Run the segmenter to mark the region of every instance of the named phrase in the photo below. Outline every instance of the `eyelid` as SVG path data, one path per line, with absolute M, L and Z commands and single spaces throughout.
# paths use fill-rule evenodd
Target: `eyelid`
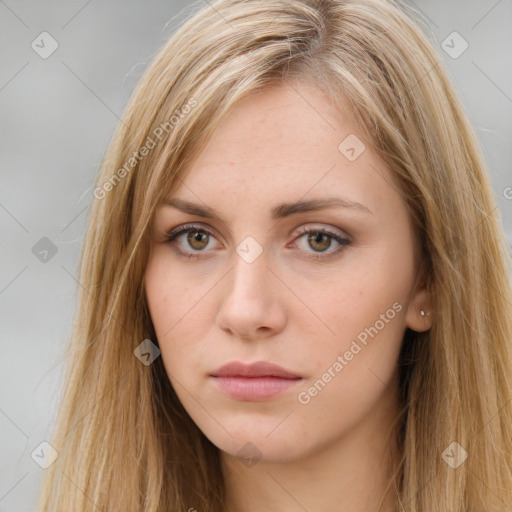
M 334 236 L 337 236 L 341 238 L 345 238 L 351 241 L 352 237 L 345 231 L 335 227 L 323 225 L 320 223 L 309 223 L 298 228 L 297 236 L 299 236 L 310 231 L 318 230 L 320 232 L 325 232 Z
M 178 236 L 183 233 L 190 229 L 195 229 L 199 231 L 204 231 L 209 233 L 215 235 L 216 238 L 222 238 L 214 228 L 208 224 L 205 224 L 197 222 L 188 222 L 190 223 L 181 224 L 173 228 L 168 230 L 164 230 L 164 234 L 165 238 L 164 242 L 168 242 L 170 238 L 174 236 Z

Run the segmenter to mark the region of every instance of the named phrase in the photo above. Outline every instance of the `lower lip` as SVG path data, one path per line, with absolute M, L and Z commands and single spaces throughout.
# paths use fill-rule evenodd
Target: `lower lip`
M 286 390 L 300 382 L 302 378 L 291 379 L 276 377 L 212 377 L 220 389 L 233 398 L 237 399 L 250 401 L 261 400 L 272 397 Z

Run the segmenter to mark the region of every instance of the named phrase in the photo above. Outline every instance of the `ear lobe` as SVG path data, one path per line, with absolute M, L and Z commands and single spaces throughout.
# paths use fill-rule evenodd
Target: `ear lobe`
M 434 314 L 429 296 L 425 288 L 421 286 L 415 293 L 409 304 L 406 315 L 406 324 L 408 328 L 417 332 L 421 332 L 429 330 L 432 326 Z M 422 310 L 424 314 L 421 313 Z

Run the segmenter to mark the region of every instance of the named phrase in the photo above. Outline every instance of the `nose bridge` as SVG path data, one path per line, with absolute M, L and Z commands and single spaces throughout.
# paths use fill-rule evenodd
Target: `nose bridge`
M 264 248 L 253 236 L 247 236 L 236 246 L 236 254 L 234 258 L 234 266 L 231 278 L 233 280 L 232 287 L 232 291 L 236 293 L 242 293 L 245 297 L 259 294 L 263 289 L 263 284 L 268 285 L 268 274 L 270 273 L 267 267 L 269 250 Z
M 254 239 L 247 237 L 237 246 L 232 269 L 229 273 L 227 286 L 223 290 L 218 312 L 217 323 L 220 328 L 241 338 L 248 339 L 257 338 L 263 336 L 267 337 L 281 331 L 286 323 L 286 315 L 278 296 L 272 274 L 268 268 L 270 249 L 265 249 Z

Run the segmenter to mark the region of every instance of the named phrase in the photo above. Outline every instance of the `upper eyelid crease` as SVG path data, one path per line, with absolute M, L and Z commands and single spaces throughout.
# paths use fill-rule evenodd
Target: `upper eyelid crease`
M 295 214 L 302 213 L 324 209 L 333 206 L 337 206 L 351 209 L 355 211 L 366 212 L 373 216 L 373 212 L 367 207 L 357 202 L 341 197 L 324 197 L 322 198 L 314 199 L 292 203 L 281 203 L 275 206 L 271 211 L 271 216 L 272 220 L 277 220 L 285 218 Z M 206 207 L 184 200 L 176 198 L 171 198 L 164 201 L 163 205 L 175 208 L 184 213 L 217 220 L 224 223 L 219 213 L 212 208 Z

